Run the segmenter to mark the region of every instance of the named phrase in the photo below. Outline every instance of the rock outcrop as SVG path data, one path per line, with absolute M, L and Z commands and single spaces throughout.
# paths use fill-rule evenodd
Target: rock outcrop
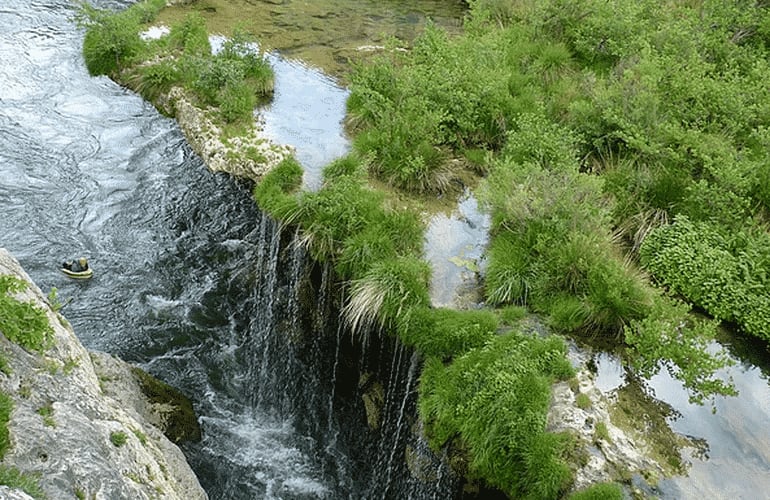
M 10 275 L 28 283 L 26 289 L 14 295 L 19 301 L 31 303 L 45 312 L 54 333 L 53 344 L 41 354 L 28 352 L 0 334 L 0 352 L 7 363 L 0 375 L 0 390 L 13 400 L 13 409 L 9 422 L 10 446 L 1 464 L 39 477 L 39 484 L 49 499 L 63 499 L 207 499 L 206 495 L 179 448 L 160 431 L 178 411 L 174 404 L 148 400 L 142 391 L 145 382 L 136 376 L 136 368 L 105 354 L 91 353 L 84 348 L 65 319 L 53 310 L 42 293 L 12 256 L 0 247 L 0 275 Z M 1 498 L 28 498 L 23 492 L 7 488 L 0 491 Z
M 222 131 L 207 114 L 217 112 L 213 110 L 204 110 L 196 106 L 181 87 L 173 87 L 167 95 L 163 96 L 155 103 L 163 112 L 175 117 L 187 141 L 193 149 L 202 159 L 207 167 L 214 172 L 226 172 L 236 177 L 245 178 L 257 182 L 280 162 L 294 154 L 294 147 L 276 144 L 264 136 L 261 124 L 256 116 L 253 126 L 245 135 L 223 139 Z

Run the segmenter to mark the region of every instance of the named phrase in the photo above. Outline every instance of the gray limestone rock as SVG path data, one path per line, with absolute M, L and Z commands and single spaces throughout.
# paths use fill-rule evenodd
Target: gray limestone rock
M 42 353 L 30 353 L 0 334 L 0 352 L 7 361 L 9 370 L 0 374 L 0 390 L 12 398 L 14 404 L 9 425 L 11 445 L 1 464 L 14 467 L 25 473 L 38 474 L 40 485 L 48 497 L 60 500 L 80 497 L 102 499 L 207 499 L 206 495 L 178 447 L 165 437 L 158 427 L 160 420 L 157 409 L 142 393 L 130 365 L 105 354 L 89 353 L 79 341 L 66 320 L 51 308 L 43 294 L 12 256 L 0 247 L 0 274 L 14 276 L 28 283 L 27 289 L 15 295 L 18 300 L 32 303 L 44 311 L 54 331 L 54 344 Z M 13 490 L 0 490 L 1 498 L 29 498 L 26 494 Z

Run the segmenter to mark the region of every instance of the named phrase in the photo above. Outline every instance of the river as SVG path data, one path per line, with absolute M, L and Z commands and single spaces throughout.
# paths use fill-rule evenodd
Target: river
M 80 52 L 82 33 L 72 22 L 73 3 L 68 0 L 5 0 L 0 8 L 0 194 L 0 244 L 14 254 L 44 293 L 54 288 L 75 331 L 89 349 L 108 352 L 135 363 L 186 393 L 193 401 L 203 428 L 203 441 L 184 445 L 184 452 L 212 499 L 289 498 L 447 498 L 456 486 L 440 467 L 427 488 L 410 479 L 404 468 L 404 449 L 417 454 L 425 443 L 408 441 L 418 367 L 414 355 L 385 343 L 364 356 L 350 343 L 348 334 L 337 327 L 334 296 L 329 291 L 329 273 L 309 262 L 286 231 L 281 232 L 253 206 L 249 184 L 209 172 L 187 145 L 177 125 L 135 95 L 105 78 L 91 78 L 86 72 Z M 720 400 L 717 413 L 687 404 L 681 389 L 662 376 L 649 384 L 680 413 L 671 423 L 680 431 L 709 441 L 709 458 L 694 458 L 690 477 L 666 482 L 658 493 L 668 498 L 713 496 L 756 498 L 751 492 L 770 491 L 770 446 L 762 430 L 770 419 L 767 356 L 751 359 L 736 351 L 739 363 L 730 372 L 742 392 L 739 398 Z M 348 146 L 339 126 L 346 90 L 317 70 L 273 55 L 278 87 L 277 98 L 265 112 L 269 132 L 294 144 L 311 173 Z M 366 433 L 366 417 L 355 402 L 366 381 L 348 378 L 359 371 L 373 373 L 401 391 L 386 390 L 379 433 Z M 87 255 L 97 275 L 88 282 L 68 281 L 57 269 L 62 259 Z M 313 124 L 312 136 L 296 134 L 295 110 L 327 118 Z M 316 340 L 309 346 L 293 340 L 308 333 Z M 101 6 L 126 6 L 130 1 L 103 1 Z M 612 370 L 613 362 L 599 363 L 600 370 Z M 307 183 L 317 183 L 317 172 Z

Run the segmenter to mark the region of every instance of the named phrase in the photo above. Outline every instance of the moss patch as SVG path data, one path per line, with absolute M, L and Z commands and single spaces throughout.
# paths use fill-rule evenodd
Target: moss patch
M 153 405 L 168 405 L 174 408 L 173 412 L 167 414 L 163 420 L 164 424 L 161 430 L 172 442 L 177 443 L 185 441 L 199 441 L 201 437 L 201 430 L 197 418 L 190 400 L 180 392 L 169 385 L 153 377 L 139 368 L 134 367 L 130 368 L 143 393 Z

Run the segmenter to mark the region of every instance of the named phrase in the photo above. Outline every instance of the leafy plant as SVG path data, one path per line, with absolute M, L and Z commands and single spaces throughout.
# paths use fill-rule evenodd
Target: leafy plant
M 21 302 L 13 298 L 11 294 L 25 289 L 27 285 L 20 279 L 3 274 L 0 278 L 0 331 L 10 340 L 29 350 L 39 352 L 45 349 L 51 342 L 53 338 L 53 330 L 44 311 L 30 303 Z
M 571 482 L 571 473 L 561 456 L 569 440 L 568 436 L 545 433 L 546 416 L 550 402 L 550 387 L 553 382 L 570 378 L 574 372 L 566 357 L 566 346 L 558 337 L 538 338 L 512 332 L 505 335 L 493 337 L 481 348 L 473 349 L 446 365 L 436 357 L 427 359 L 421 378 L 419 412 L 426 425 L 432 448 L 439 448 L 459 439 L 459 448 L 467 449 L 471 475 L 481 477 L 512 497 L 557 498 Z
M 110 432 L 110 440 L 115 447 L 120 447 L 126 444 L 127 440 L 127 434 L 121 431 Z

